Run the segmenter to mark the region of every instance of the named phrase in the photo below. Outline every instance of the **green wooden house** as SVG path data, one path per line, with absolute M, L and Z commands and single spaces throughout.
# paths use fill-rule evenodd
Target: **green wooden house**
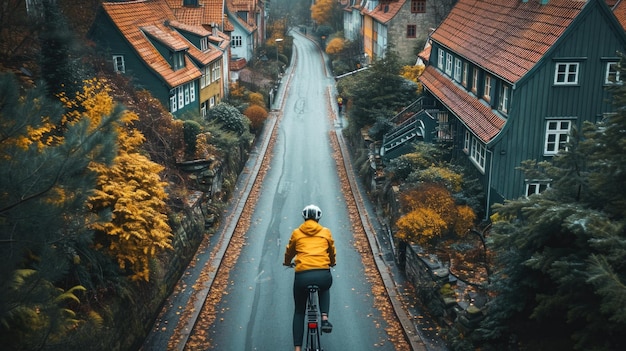
M 225 93 L 224 85 L 227 81 L 228 53 L 229 39 L 215 30 L 209 30 L 202 26 L 190 25 L 179 21 L 165 0 L 140 0 L 128 2 L 104 2 L 99 10 L 89 35 L 96 45 L 97 49 L 110 64 L 114 71 L 131 77 L 136 87 L 150 91 L 175 116 L 180 116 L 186 113 L 205 114 L 206 110 L 220 101 Z
M 518 168 L 524 160 L 548 160 L 567 147 L 571 130 L 579 129 L 584 121 L 596 122 L 612 112 L 613 107 L 606 87 L 620 80 L 617 72 L 618 52 L 626 51 L 626 35 L 605 0 L 459 0 L 448 16 L 432 34 L 429 48 L 421 54 L 427 65 L 421 79 L 425 92 L 412 119 L 390 132 L 383 142 L 382 153 L 393 158 L 401 147 L 414 140 L 443 142 L 452 145 L 457 159 L 464 160 L 477 170 L 486 194 L 485 212 L 488 217 L 493 203 L 538 193 L 550 186 L 551 179 L 529 179 Z M 403 127 L 410 133 L 397 133 Z

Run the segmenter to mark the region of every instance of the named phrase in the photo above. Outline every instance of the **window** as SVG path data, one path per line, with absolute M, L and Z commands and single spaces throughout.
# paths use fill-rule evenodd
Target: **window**
M 180 69 L 184 67 L 185 67 L 185 53 L 182 51 L 177 51 L 179 52 L 174 52 L 172 55 L 172 66 L 174 70 Z
M 538 194 L 550 187 L 550 181 L 546 180 L 547 181 L 541 180 L 525 180 L 525 195 L 526 197 L 530 196 L 534 194 Z
M 114 70 L 116 73 L 125 73 L 125 67 L 124 56 L 120 55 L 113 55 L 112 60 L 113 58 L 113 62 Z
M 426 0 L 411 0 L 411 13 L 425 13 L 426 11 Z
M 407 25 L 407 35 L 406 33 L 407 38 L 416 38 L 416 25 Z
M 447 112 L 438 112 L 437 115 L 438 127 L 437 134 L 439 141 L 452 141 L 453 137 L 452 133 L 451 126 Z
M 468 80 L 469 64 L 466 62 L 464 62 L 463 65 L 462 75 L 461 82 L 463 86 L 467 88 L 468 84 Z
M 443 50 L 439 49 L 438 52 L 438 68 L 441 70 L 445 69 L 444 68 L 444 57 L 445 53 Z
M 446 62 L 445 73 L 449 75 L 450 77 L 452 74 L 453 56 L 449 53 L 447 53 L 446 56 Z
M 502 112 L 507 113 L 508 111 L 509 99 L 510 89 L 508 85 L 502 84 L 502 86 L 500 90 L 499 103 L 498 109 Z
M 234 35 L 231 39 L 231 46 L 234 47 L 241 47 L 242 45 L 242 36 Z
M 213 96 L 210 98 L 210 102 L 209 105 L 211 108 L 215 106 L 216 102 L 215 96 Z
M 177 111 L 177 98 L 176 89 L 171 89 L 169 94 L 170 100 L 170 112 L 172 112 L 173 113 Z
M 470 158 L 477 166 L 483 173 L 485 169 L 486 155 L 486 149 L 485 145 L 476 138 L 472 137 L 470 149 Z
M 200 41 L 200 47 L 201 51 L 207 51 L 209 48 L 208 42 L 208 38 L 206 37 L 202 37 Z
M 478 167 L 481 172 L 484 172 L 485 168 L 486 160 L 486 146 L 480 140 L 475 137 L 467 130 L 465 131 L 463 151 L 467 153 L 474 164 Z
M 206 117 L 207 113 L 207 110 L 208 100 L 201 103 L 201 115 L 202 117 Z
M 200 79 L 200 87 L 201 89 L 209 85 L 211 81 L 210 82 L 211 76 L 211 70 L 210 66 L 205 66 L 202 70 L 202 75 Z
M 567 150 L 567 144 L 569 140 L 569 133 L 571 126 L 571 120 L 548 120 L 546 124 L 546 131 L 544 153 L 546 155 L 553 155 L 557 154 L 559 150 Z
M 578 83 L 578 79 L 579 63 L 556 63 L 555 70 L 554 85 L 574 85 Z
M 190 82 L 192 83 L 189 83 L 189 88 L 190 102 L 195 102 L 195 86 L 194 82 Z
M 457 82 L 459 82 L 461 81 L 462 69 L 462 62 L 460 59 L 456 58 L 455 59 L 454 78 Z
M 619 71 L 617 62 L 610 62 L 606 64 L 605 84 L 614 84 L 621 81 L 620 80 Z
M 488 103 L 491 99 L 492 89 L 493 80 L 490 74 L 485 74 L 484 82 L 484 86 L 483 97 Z
M 182 109 L 184 106 L 184 90 L 182 86 L 180 86 L 177 88 L 178 102 L 178 109 Z
M 190 103 L 190 99 L 189 86 L 187 83 L 184 87 L 184 101 L 185 105 L 188 105 Z
M 472 87 L 471 89 L 474 94 L 477 94 L 478 78 L 479 78 L 478 69 L 474 68 L 472 74 L 473 74 L 472 81 Z
M 217 61 L 219 62 L 215 62 L 212 66 L 212 73 L 211 71 L 212 77 L 211 82 L 214 82 L 220 79 L 221 75 L 221 62 Z

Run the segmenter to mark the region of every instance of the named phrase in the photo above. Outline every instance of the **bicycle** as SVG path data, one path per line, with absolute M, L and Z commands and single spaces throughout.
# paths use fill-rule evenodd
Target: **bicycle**
M 306 305 L 306 320 L 305 318 L 307 332 L 306 335 L 305 351 L 324 351 L 321 347 L 321 339 L 320 337 L 322 333 L 321 324 L 322 320 L 320 311 L 318 307 L 319 305 L 319 299 L 318 295 L 319 287 L 314 284 L 307 286 L 308 295 Z M 295 268 L 295 264 L 291 263 L 287 268 Z
M 322 332 L 321 329 L 321 316 L 318 307 L 319 302 L 318 295 L 318 291 L 319 289 L 317 285 L 310 285 L 306 287 L 308 291 L 306 318 L 307 324 L 306 351 L 324 351 L 321 347 L 320 337 Z

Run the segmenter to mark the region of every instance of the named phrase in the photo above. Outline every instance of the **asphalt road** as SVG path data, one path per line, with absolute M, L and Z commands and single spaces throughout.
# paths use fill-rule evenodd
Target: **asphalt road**
M 293 271 L 282 266 L 284 249 L 292 230 L 303 222 L 299 212 L 306 204 L 315 203 L 325 212 L 319 223 L 331 229 L 336 242 L 338 261 L 332 272 L 334 281 L 331 290 L 330 320 L 334 325 L 333 334 L 323 334 L 322 344 L 325 350 L 394 350 L 385 330 L 386 326 L 380 311 L 373 307 L 372 285 L 367 281 L 360 255 L 354 248 L 350 222 L 329 139 L 329 132 L 336 128 L 330 117 L 334 79 L 326 74 L 323 59 L 314 43 L 296 33 L 294 40 L 294 47 L 297 63 L 291 72 L 289 87 L 285 96 L 270 168 L 264 179 L 261 194 L 256 204 L 247 236 L 247 241 L 230 276 L 228 291 L 216 309 L 218 316 L 208 332 L 214 350 L 289 350 L 292 346 L 291 324 L 293 309 L 292 289 Z

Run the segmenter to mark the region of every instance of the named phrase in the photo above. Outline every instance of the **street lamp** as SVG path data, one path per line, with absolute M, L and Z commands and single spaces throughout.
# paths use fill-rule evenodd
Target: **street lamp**
M 279 49 L 279 43 L 283 41 L 283 38 L 277 38 L 275 39 L 276 45 L 276 61 L 278 61 Z

